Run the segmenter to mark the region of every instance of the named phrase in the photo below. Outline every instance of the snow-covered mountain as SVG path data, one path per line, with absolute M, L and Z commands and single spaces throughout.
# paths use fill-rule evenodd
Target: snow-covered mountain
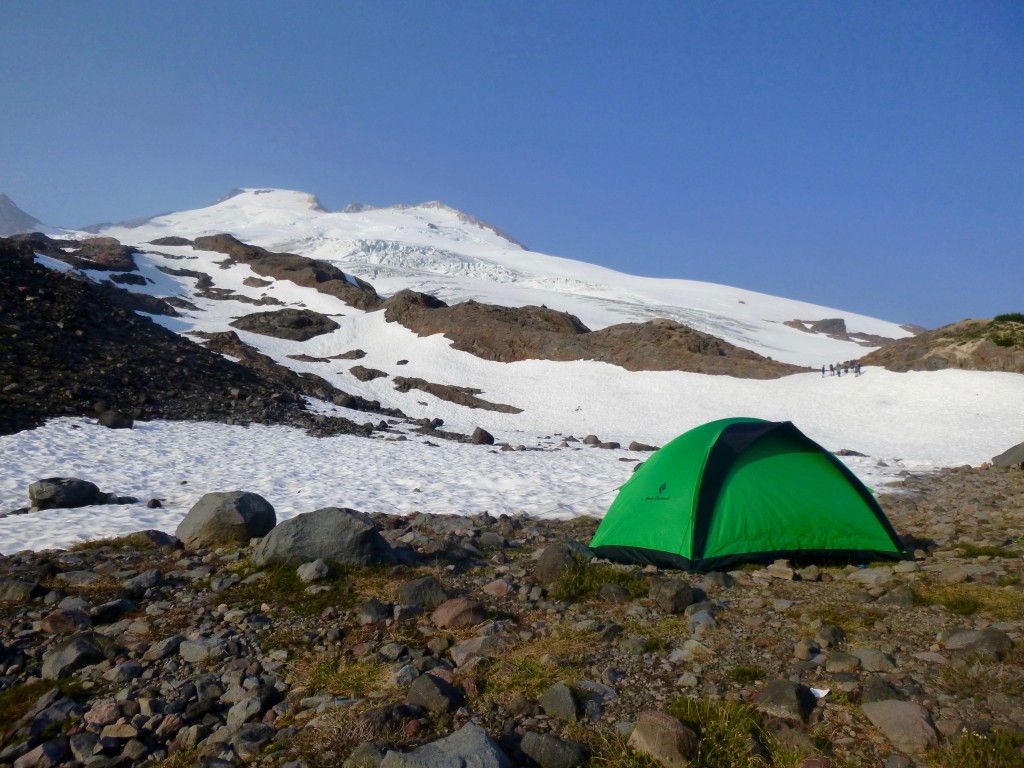
M 499 230 L 440 203 L 382 208 L 352 206 L 345 212 L 326 212 L 314 195 L 282 190 L 246 189 L 205 208 L 158 216 L 142 222 L 105 226 L 93 231 L 145 249 L 149 241 L 168 236 L 193 237 L 228 232 L 243 242 L 328 261 L 347 272 L 370 282 L 385 296 L 405 288 L 430 293 L 451 304 L 467 300 L 511 306 L 542 305 L 577 315 L 592 331 L 619 323 L 668 318 L 783 362 L 815 367 L 832 362 L 854 359 L 879 346 L 876 337 L 895 339 L 912 335 L 901 325 L 845 311 L 705 282 L 638 277 L 586 263 L 530 251 Z M 847 334 L 832 336 L 808 331 L 810 324 L 827 319 L 843 319 Z
M 467 434 L 482 426 L 504 444 L 531 449 L 512 452 L 435 440 L 408 431 L 409 422 L 389 418 L 389 429 L 376 429 L 383 416 L 309 397 L 309 409 L 376 425 L 371 439 L 347 435 L 316 439 L 290 428 L 149 422 L 130 430 L 107 430 L 80 416 L 0 438 L 6 473 L 0 473 L 0 512 L 23 504 L 27 484 L 43 476 L 79 476 L 117 493 L 164 500 L 163 508 L 151 511 L 141 504 L 90 510 L 57 510 L 0 520 L 0 551 L 48 546 L 151 527 L 171 530 L 202 492 L 240 488 L 260 492 L 274 504 L 280 520 L 327 504 L 390 512 L 601 514 L 644 452 L 585 449 L 562 438 L 591 434 L 628 446 L 632 440 L 659 446 L 698 424 L 732 415 L 791 421 L 826 448 L 860 452 L 845 460 L 865 481 L 878 487 L 905 471 L 982 462 L 1024 439 L 1024 375 L 958 370 L 898 373 L 870 366 L 861 376 L 824 377 L 817 370 L 762 381 L 673 370 L 632 370 L 593 360 L 496 362 L 456 349 L 442 334 L 420 337 L 378 308 L 357 309 L 334 293 L 255 270 L 249 262 L 192 244 L 201 236 L 228 232 L 242 242 L 330 262 L 354 289 L 362 278 L 385 297 L 408 287 L 454 302 L 471 299 L 506 306 L 543 305 L 575 314 L 592 329 L 660 317 L 680 321 L 777 360 L 813 365 L 861 357 L 871 348 L 849 338 L 907 336 L 897 324 L 815 305 L 708 283 L 643 278 L 527 250 L 499 230 L 440 204 L 326 212 L 312 195 L 274 190 L 244 190 L 206 208 L 96 229 L 139 250 L 125 254 L 107 240 L 91 245 L 136 265 L 90 269 L 90 248 L 79 245 L 73 265 L 37 250 L 36 262 L 173 302 L 178 316 L 152 315 L 153 321 L 202 343 L 225 330 L 281 366 L 413 419 L 441 419 L 445 430 Z M 329 321 L 303 341 L 238 328 L 239 318 L 282 309 L 309 310 Z M 409 381 L 456 387 L 502 409 L 492 410 L 454 402 Z

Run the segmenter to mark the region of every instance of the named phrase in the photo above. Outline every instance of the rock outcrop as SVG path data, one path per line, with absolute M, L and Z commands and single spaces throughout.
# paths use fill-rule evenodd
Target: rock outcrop
M 529 359 L 567 360 L 593 360 L 618 365 L 629 370 L 680 370 L 752 378 L 775 378 L 808 369 L 771 360 L 675 322 L 663 320 L 615 325 L 592 332 L 575 316 L 546 308 L 532 306 L 513 308 L 482 304 L 470 301 L 450 306 L 430 295 L 404 290 L 384 302 L 386 320 L 399 323 L 422 336 L 440 333 L 451 339 L 455 348 L 488 360 L 511 362 Z
M 861 358 L 862 365 L 875 365 L 899 372 L 915 370 L 930 371 L 952 368 L 957 369 L 1024 373 L 1024 317 L 1012 315 L 992 320 L 966 320 L 890 343 Z

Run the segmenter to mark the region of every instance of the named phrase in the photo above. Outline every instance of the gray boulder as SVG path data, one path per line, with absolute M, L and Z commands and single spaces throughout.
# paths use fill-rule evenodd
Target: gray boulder
M 134 421 L 132 417 L 119 411 L 113 410 L 108 410 L 99 414 L 98 419 L 98 423 L 103 426 L 112 429 L 132 429 Z
M 247 544 L 250 539 L 266 536 L 277 523 L 275 509 L 262 497 L 255 493 L 240 491 L 207 493 L 192 507 L 177 528 L 175 534 L 189 550 L 228 544 Z
M 255 548 L 251 560 L 258 567 L 279 563 L 296 565 L 317 559 L 357 565 L 394 564 L 398 561 L 393 549 L 382 537 L 370 518 L 362 513 L 352 509 L 329 507 L 294 517 L 275 527 Z
M 1002 661 L 1011 650 L 1013 645 L 1011 638 L 1004 632 L 991 627 L 982 630 L 962 629 L 955 630 L 945 639 L 944 644 L 947 649 L 961 654 L 977 656 L 994 661 Z
M 629 747 L 652 757 L 657 764 L 669 768 L 686 768 L 697 755 L 699 741 L 697 735 L 675 718 L 657 711 L 645 711 L 640 713 L 639 717 L 628 742 Z
M 415 705 L 435 714 L 453 712 L 463 703 L 464 697 L 462 691 L 444 680 L 431 674 L 422 674 L 412 683 L 407 696 L 408 703 Z
M 573 723 L 577 722 L 578 705 L 570 688 L 564 682 L 557 682 L 538 697 L 538 703 L 546 715 Z
M 232 327 L 258 334 L 297 341 L 304 341 L 319 335 L 328 333 L 340 327 L 335 321 L 323 314 L 307 309 L 286 308 L 274 311 L 250 313 L 230 323 Z
M 45 679 L 56 679 L 65 676 L 86 666 L 100 662 L 105 659 L 105 655 L 98 644 L 94 634 L 90 632 L 84 632 L 72 636 L 46 653 L 43 659 L 41 675 Z
M 593 554 L 590 549 L 576 541 L 565 541 L 553 544 L 544 549 L 539 558 L 534 569 L 534 576 L 539 583 L 546 585 L 554 583 L 570 568 L 580 563 L 584 564 L 588 563 Z
M 780 718 L 784 720 L 792 720 L 805 722 L 816 706 L 816 698 L 807 686 L 787 680 L 775 680 L 767 683 L 754 700 L 754 707 L 770 716 Z
M 38 584 L 38 579 L 31 581 L 26 580 L 22 578 L 8 577 L 0 577 L 0 603 L 10 602 L 13 603 L 24 603 L 28 601 Z
M 565 740 L 549 734 L 544 734 L 533 731 L 528 731 L 524 734 L 521 744 L 522 751 L 534 760 L 543 768 L 576 768 L 586 762 L 589 756 L 588 751 L 585 746 L 575 741 Z
M 493 435 L 492 435 L 481 427 L 477 427 L 474 431 L 471 437 L 471 442 L 476 445 L 493 445 L 495 441 Z
M 29 486 L 29 495 L 31 506 L 41 510 L 59 508 L 75 508 L 102 503 L 103 497 L 96 485 L 90 482 L 75 478 L 64 478 L 54 477 L 36 481 Z
M 417 605 L 427 609 L 435 609 L 450 598 L 437 578 L 433 576 L 426 576 L 402 584 L 397 590 L 397 596 L 400 603 L 407 605 Z
M 1004 452 L 992 458 L 991 463 L 997 467 L 1024 467 L 1024 442 L 1010 448 Z
M 654 583 L 649 591 L 649 597 L 654 600 L 659 609 L 667 613 L 676 614 L 681 613 L 694 603 L 694 592 L 691 586 L 683 579 L 670 579 L 665 581 Z
M 862 710 L 871 723 L 881 731 L 899 751 L 914 754 L 919 754 L 936 745 L 938 741 L 938 734 L 927 709 L 914 702 L 890 700 L 862 704 Z
M 388 751 L 381 763 L 381 768 L 514 768 L 514 764 L 481 726 L 470 721 L 459 730 L 447 737 L 425 745 L 407 753 Z

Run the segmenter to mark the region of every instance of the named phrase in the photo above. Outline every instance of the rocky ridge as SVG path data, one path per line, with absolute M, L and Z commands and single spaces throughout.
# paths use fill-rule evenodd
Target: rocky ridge
M 704 576 L 587 562 L 586 544 L 598 521 L 416 515 L 397 517 L 334 509 L 299 516 L 266 531 L 269 511 L 249 494 L 222 494 L 194 508 L 178 530 L 190 543 L 153 531 L 58 551 L 12 553 L 0 561 L 0 764 L 29 765 L 132 765 L 399 766 L 455 764 L 545 766 L 616 765 L 902 766 L 1019 765 L 1024 761 L 1022 615 L 1024 473 L 1011 469 L 963 468 L 907 478 L 879 500 L 915 558 L 895 565 L 838 568 L 784 563 Z M 250 513 L 231 519 L 234 542 L 205 543 L 198 533 L 221 505 L 245 497 Z M 330 538 L 317 534 L 314 520 L 340 526 Z M 294 549 L 343 540 L 335 549 Z
M 0 241 L 0 435 L 34 427 L 53 416 L 91 415 L 114 410 L 138 419 L 206 420 L 233 423 L 264 423 L 289 424 L 324 433 L 366 431 L 364 426 L 345 419 L 316 416 L 306 411 L 295 389 L 280 389 L 280 383 L 237 364 L 136 314 L 133 306 L 119 301 L 129 294 L 111 286 L 99 285 L 72 272 L 59 273 L 33 262 L 39 243 L 25 239 Z
M 893 342 L 863 357 L 861 362 L 866 365 L 878 365 L 894 371 L 958 369 L 1024 373 L 1024 316 L 1017 313 L 997 317 L 992 320 L 966 320 Z

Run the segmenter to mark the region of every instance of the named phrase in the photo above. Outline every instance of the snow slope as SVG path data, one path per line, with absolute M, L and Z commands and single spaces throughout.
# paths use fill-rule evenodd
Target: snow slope
M 188 237 L 227 232 L 248 243 L 329 261 L 344 270 L 371 282 L 383 296 L 408 288 L 431 293 L 450 303 L 468 299 L 511 306 L 542 305 L 575 314 L 593 331 L 617 323 L 666 317 L 781 361 L 813 366 L 857 358 L 876 347 L 809 333 L 783 325 L 787 321 L 844 318 L 848 332 L 902 338 L 910 333 L 895 323 L 817 305 L 705 282 L 637 277 L 590 264 L 529 251 L 457 211 L 437 203 L 340 213 L 325 212 L 314 196 L 300 192 L 246 189 L 207 208 L 158 216 L 136 227 L 112 226 L 99 232 L 144 248 L 149 240 L 172 235 Z
M 1024 375 L 957 371 L 898 374 L 870 367 L 860 376 L 831 377 L 809 372 L 766 382 L 679 372 L 633 372 L 593 361 L 494 363 L 453 349 L 441 335 L 421 338 L 377 312 L 364 313 L 312 289 L 279 280 L 263 288 L 244 284 L 254 274 L 246 264 L 223 265 L 224 255 L 180 247 L 143 245 L 154 238 L 230 232 L 244 241 L 334 261 L 344 269 L 371 280 L 382 294 L 405 287 L 505 304 L 541 303 L 575 312 L 591 326 L 648 316 L 701 316 L 714 333 L 775 357 L 817 363 L 849 358 L 851 345 L 783 327 L 782 320 L 844 316 L 850 329 L 893 336 L 903 332 L 890 323 L 722 286 L 632 277 L 594 266 L 525 251 L 496 232 L 440 205 L 326 214 L 311 196 L 296 193 L 248 191 L 200 210 L 158 217 L 140 226 L 103 231 L 148 251 L 136 259 L 148 294 L 185 297 L 198 308 L 175 318 L 153 318 L 176 332 L 226 330 L 236 316 L 274 308 L 196 295 L 194 277 L 167 275 L 160 266 L 209 274 L 215 285 L 255 299 L 264 296 L 331 315 L 340 328 L 301 343 L 236 331 L 241 339 L 295 370 L 316 373 L 344 390 L 401 410 L 412 418 L 442 418 L 446 429 L 467 434 L 479 425 L 518 451 L 427 440 L 417 434 L 396 442 L 394 433 L 315 439 L 293 429 L 153 422 L 114 432 L 81 418 L 55 420 L 33 431 L 0 438 L 0 513 L 27 505 L 27 485 L 44 476 L 75 476 L 95 482 L 102 490 L 139 497 L 140 503 L 0 518 L 0 552 L 55 546 L 152 527 L 172 532 L 191 505 L 205 492 L 241 489 L 262 493 L 283 518 L 333 504 L 380 512 L 602 514 L 643 453 L 560 444 L 565 436 L 592 434 L 627 445 L 633 440 L 658 445 L 705 421 L 733 415 L 790 421 L 829 450 L 852 449 L 867 456 L 846 461 L 870 486 L 884 485 L 902 472 L 981 462 L 1024 439 Z M 478 388 L 482 399 L 521 407 L 519 415 L 459 407 L 419 391 L 397 392 L 391 378 L 397 375 Z M 324 358 L 359 348 L 368 354 L 358 361 L 298 362 L 289 354 Z M 354 364 L 384 370 L 389 376 L 362 383 L 348 372 Z M 363 421 L 379 418 L 315 402 L 312 407 Z M 164 509 L 146 509 L 149 498 L 163 499 Z

